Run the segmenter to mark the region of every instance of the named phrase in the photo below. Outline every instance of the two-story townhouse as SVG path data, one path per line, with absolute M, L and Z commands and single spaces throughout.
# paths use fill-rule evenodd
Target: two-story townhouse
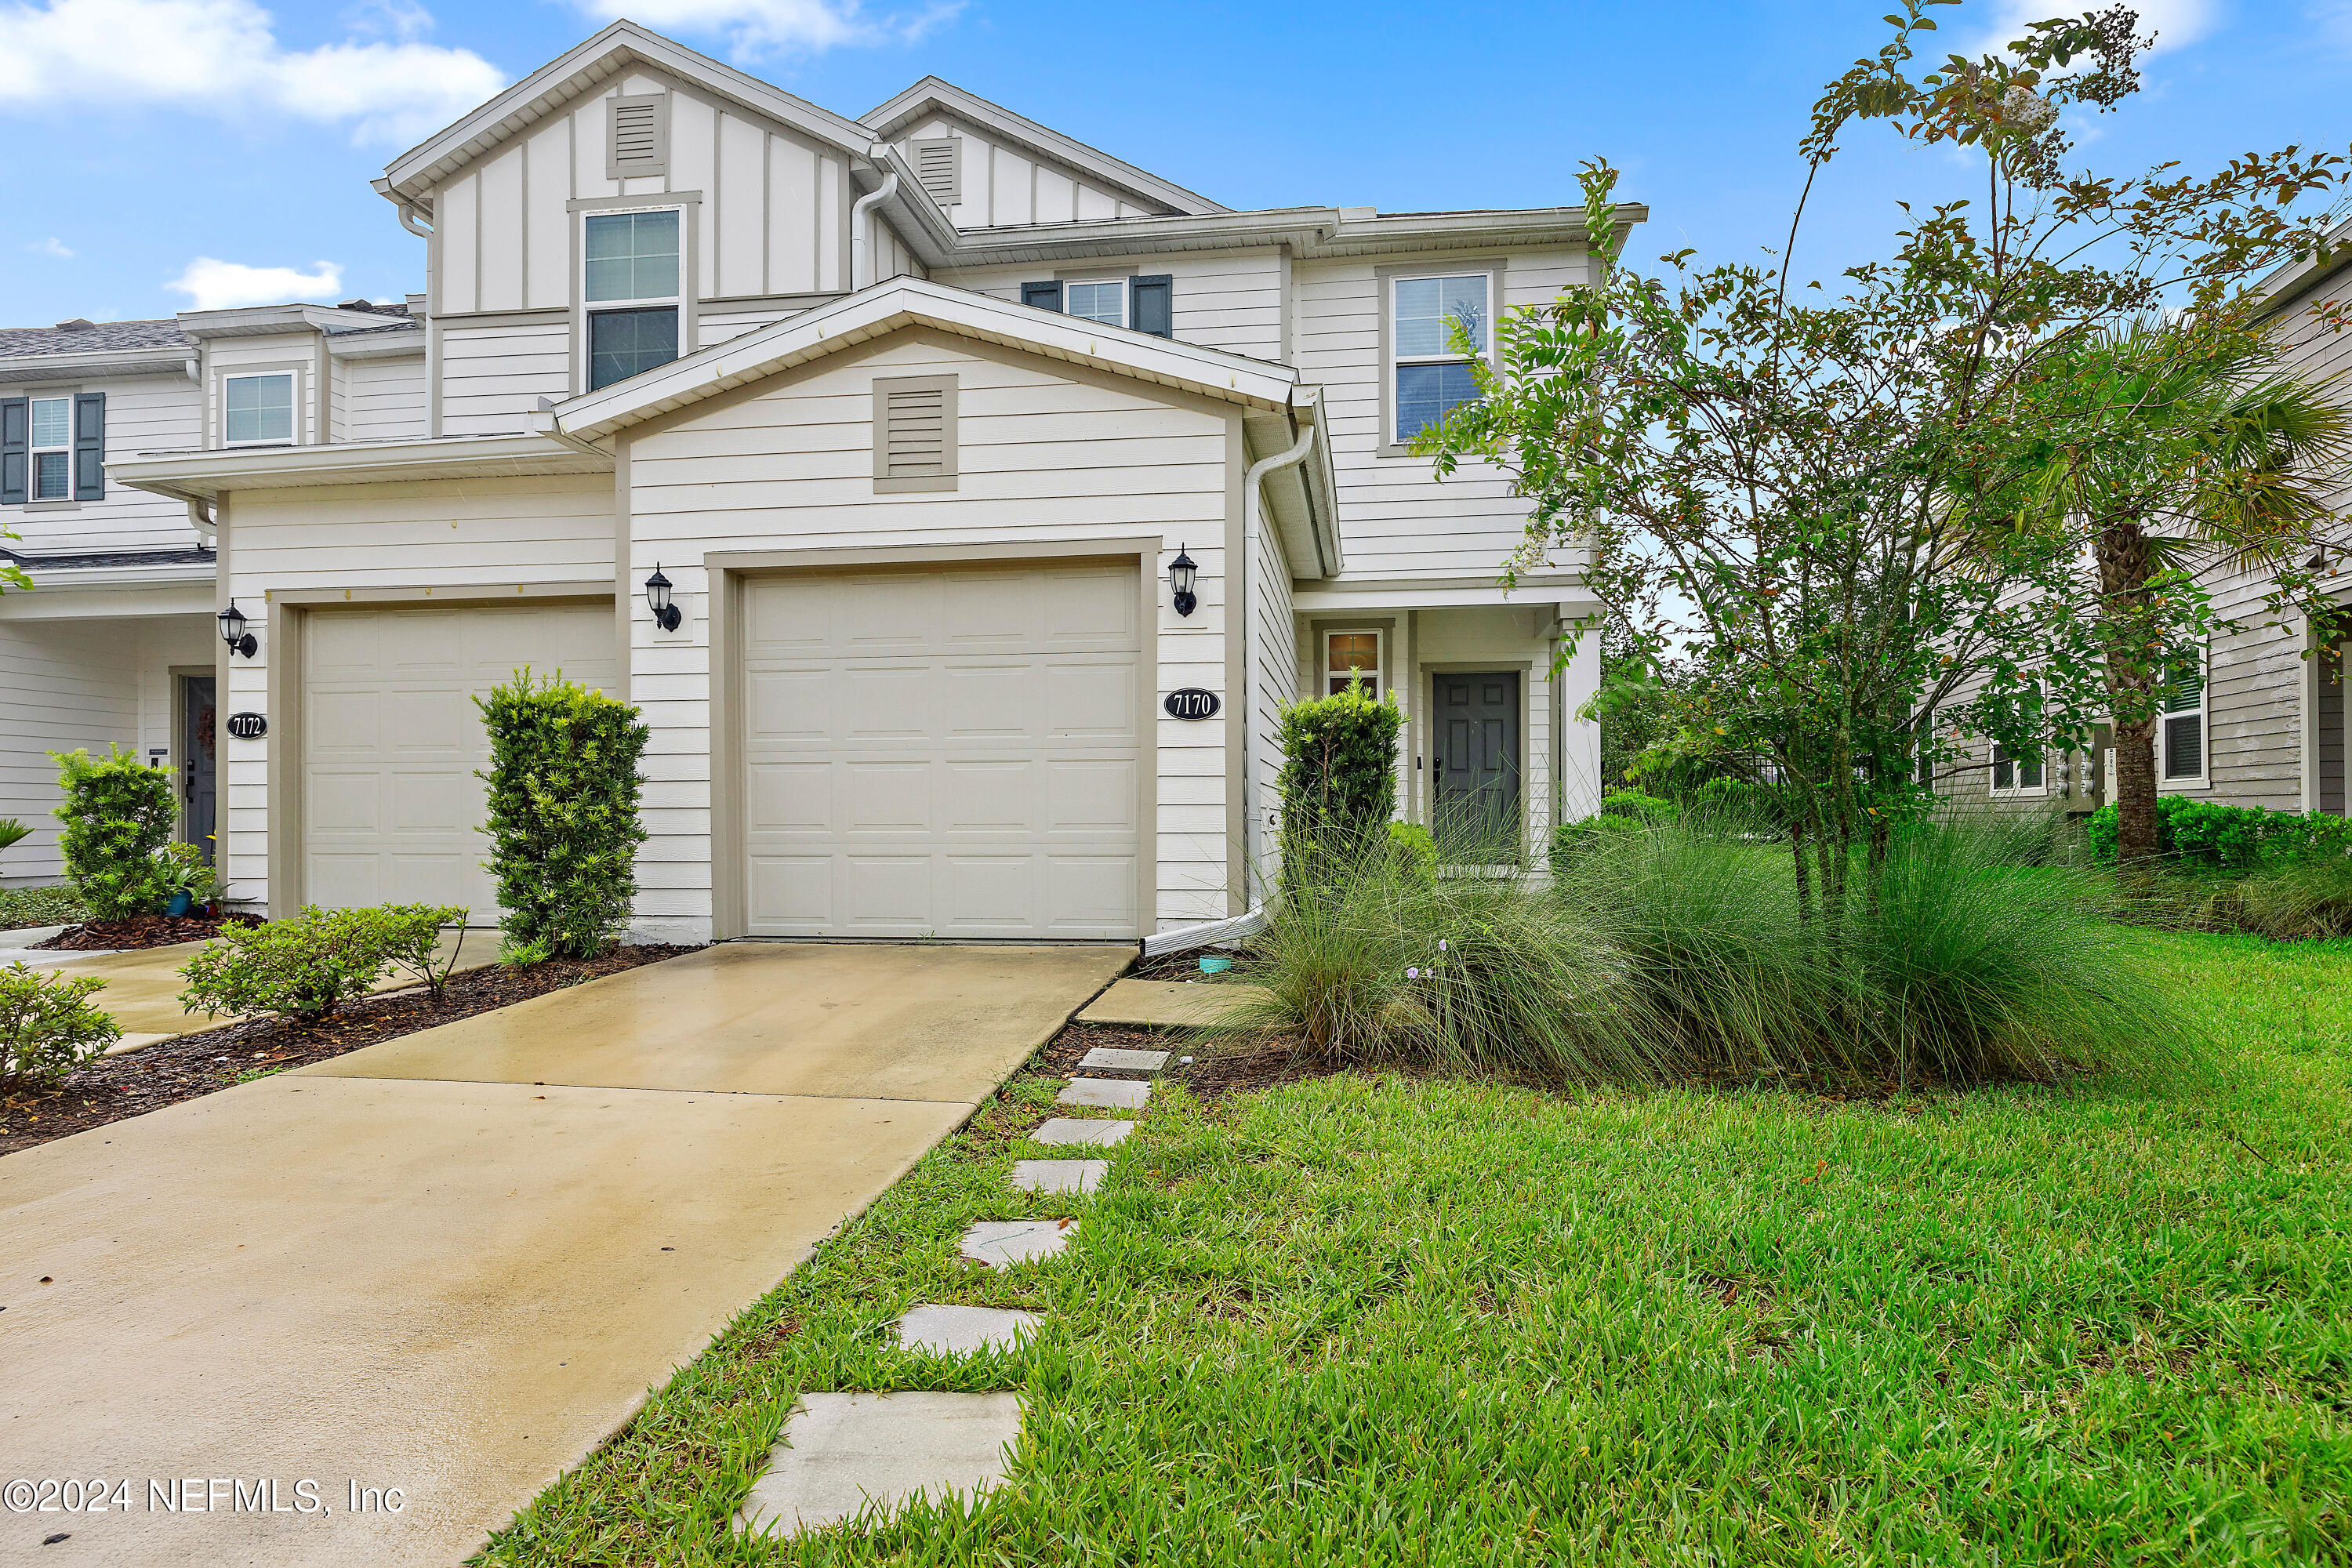
M 419 351 L 400 438 L 341 423 L 323 373 L 289 393 L 310 423 L 272 447 L 203 437 L 109 457 L 109 484 L 181 504 L 211 545 L 209 615 L 236 605 L 255 640 L 250 653 L 214 643 L 219 712 L 249 717 L 215 733 L 226 868 L 238 895 L 273 909 L 431 897 L 493 910 L 480 860 L 478 693 L 526 662 L 626 696 L 652 726 L 635 929 L 651 934 L 1127 939 L 1244 914 L 1271 851 L 1280 705 L 1361 674 L 1407 710 L 1397 764 L 1405 816 L 1479 816 L 1528 839 L 1594 804 L 1598 732 L 1574 717 L 1598 675 L 1590 645 L 1554 674 L 1563 633 L 1591 609 L 1571 561 L 1499 587 L 1527 511 L 1491 472 L 1438 483 L 1404 443 L 1473 387 L 1447 323 L 1555 297 L 1588 276 L 1580 210 L 1386 214 L 1330 206 L 1236 212 L 932 79 L 852 121 L 620 22 L 393 163 L 376 186 L 426 244 L 427 289 L 402 330 Z

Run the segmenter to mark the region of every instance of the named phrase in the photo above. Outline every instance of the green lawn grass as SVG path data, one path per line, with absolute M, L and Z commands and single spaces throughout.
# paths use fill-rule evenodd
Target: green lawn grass
M 0 888 L 0 930 L 80 922 L 88 918 L 88 910 L 69 889 L 60 886 L 10 889 Z
M 974 1218 L 1082 1211 L 1070 1198 L 1007 1196 L 1010 1135 L 1048 1114 L 1049 1084 L 1029 1079 L 929 1159 L 680 1373 L 625 1433 L 516 1521 L 484 1560 L 537 1564 L 740 1562 L 1274 1564 L 1326 1562 L 1707 1563 L 2352 1563 L 2352 943 L 2273 949 L 2251 939 L 2148 934 L 2135 939 L 2213 1031 L 2221 1081 L 2185 1096 L 2011 1089 L 1862 1105 L 1774 1092 L 1550 1095 L 1492 1084 L 1349 1074 L 1204 1104 L 1169 1092 L 1126 1146 L 1064 1259 L 1000 1277 L 956 1262 L 955 1237 Z M 977 1513 L 917 1509 L 870 1532 L 836 1531 L 791 1548 L 735 1541 L 726 1522 L 800 1390 L 1018 1388 L 1029 1403 L 1014 1482 Z M 1014 1354 L 954 1365 L 902 1352 L 885 1328 L 922 1300 L 1034 1308 L 1050 1315 L 1045 1335 Z

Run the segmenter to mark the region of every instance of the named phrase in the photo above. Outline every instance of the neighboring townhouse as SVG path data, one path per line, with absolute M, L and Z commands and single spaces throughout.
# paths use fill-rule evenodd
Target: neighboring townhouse
M 69 516 L 10 505 L 39 590 L 0 596 L 0 656 L 38 726 L 10 725 L 1 813 L 44 813 L 45 747 L 135 740 L 214 793 L 225 869 L 239 900 L 269 910 L 430 898 L 495 914 L 482 858 L 478 693 L 523 663 L 593 683 L 640 706 L 651 729 L 635 929 L 639 935 L 1129 939 L 1245 913 L 1275 847 L 1280 706 L 1361 677 L 1396 694 L 1410 718 L 1397 757 L 1402 816 L 1479 817 L 1539 845 L 1551 820 L 1595 806 L 1598 731 L 1575 717 L 1599 673 L 1591 639 L 1554 675 L 1564 635 L 1592 609 L 1570 558 L 1499 586 L 1528 513 L 1498 474 L 1471 468 L 1441 487 L 1404 442 L 1474 388 L 1446 324 L 1554 298 L 1589 278 L 1580 209 L 1382 214 L 1362 207 L 1234 211 L 932 79 L 853 121 L 620 22 L 392 163 L 376 187 L 426 244 L 428 288 L 398 320 L 307 305 L 154 322 L 139 384 L 170 419 L 132 433 L 110 411 L 102 501 Z M 100 389 L 96 367 L 43 368 L 10 394 Z M 232 603 L 247 617 L 249 654 L 210 630 Z M 222 716 L 201 738 L 181 739 L 200 690 Z M 19 881 L 55 871 L 21 849 L 0 868 Z

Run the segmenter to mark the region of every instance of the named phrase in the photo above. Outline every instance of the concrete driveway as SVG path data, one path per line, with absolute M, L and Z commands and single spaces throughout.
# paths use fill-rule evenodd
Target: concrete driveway
M 1125 949 L 733 944 L 632 971 L 0 1159 L 0 1484 L 36 1483 L 32 1511 L 0 1511 L 0 1563 L 451 1564 L 629 1416 L 646 1392 L 913 1163 L 1129 961 Z M 399 1509 L 352 1511 L 352 1501 L 397 1488 Z M 109 1481 L 107 1511 L 89 1512 L 95 1478 Z M 80 1485 L 39 1495 L 45 1478 Z M 42 1511 L 72 1498 L 83 1512 Z

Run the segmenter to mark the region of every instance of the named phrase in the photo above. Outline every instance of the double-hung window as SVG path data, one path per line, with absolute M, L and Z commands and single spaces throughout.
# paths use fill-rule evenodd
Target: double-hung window
M 1992 747 L 1991 791 L 1997 795 L 2038 795 L 2046 793 L 2045 761 L 2039 755 L 2030 756 L 1997 742 Z
M 1066 281 L 1065 287 L 1066 313 L 1108 326 L 1124 328 L 1128 325 L 1127 280 L 1120 279 Z
M 2162 694 L 2158 744 L 2159 778 L 2165 783 L 2195 785 L 2206 777 L 2206 682 L 2202 658 L 2177 669 Z
M 71 397 L 36 397 L 29 403 L 29 443 L 32 486 L 30 499 L 37 500 L 59 500 L 72 498 Z
M 223 383 L 223 438 L 226 445 L 292 444 L 295 439 L 295 376 L 290 373 L 227 376 Z
M 588 307 L 589 390 L 601 388 L 678 358 L 681 288 L 680 213 L 674 209 L 587 215 L 584 219 L 584 298 Z
M 1405 444 L 1428 426 L 1440 422 L 1451 409 L 1479 395 L 1470 364 L 1489 351 L 1491 273 L 1479 272 L 1448 276 L 1401 277 L 1390 279 L 1393 442 Z M 1468 352 L 1457 347 L 1454 333 L 1458 325 L 1466 338 Z
M 1354 687 L 1366 697 L 1377 700 L 1383 689 L 1381 637 L 1379 631 L 1332 631 L 1325 634 L 1326 695 L 1337 695 Z

